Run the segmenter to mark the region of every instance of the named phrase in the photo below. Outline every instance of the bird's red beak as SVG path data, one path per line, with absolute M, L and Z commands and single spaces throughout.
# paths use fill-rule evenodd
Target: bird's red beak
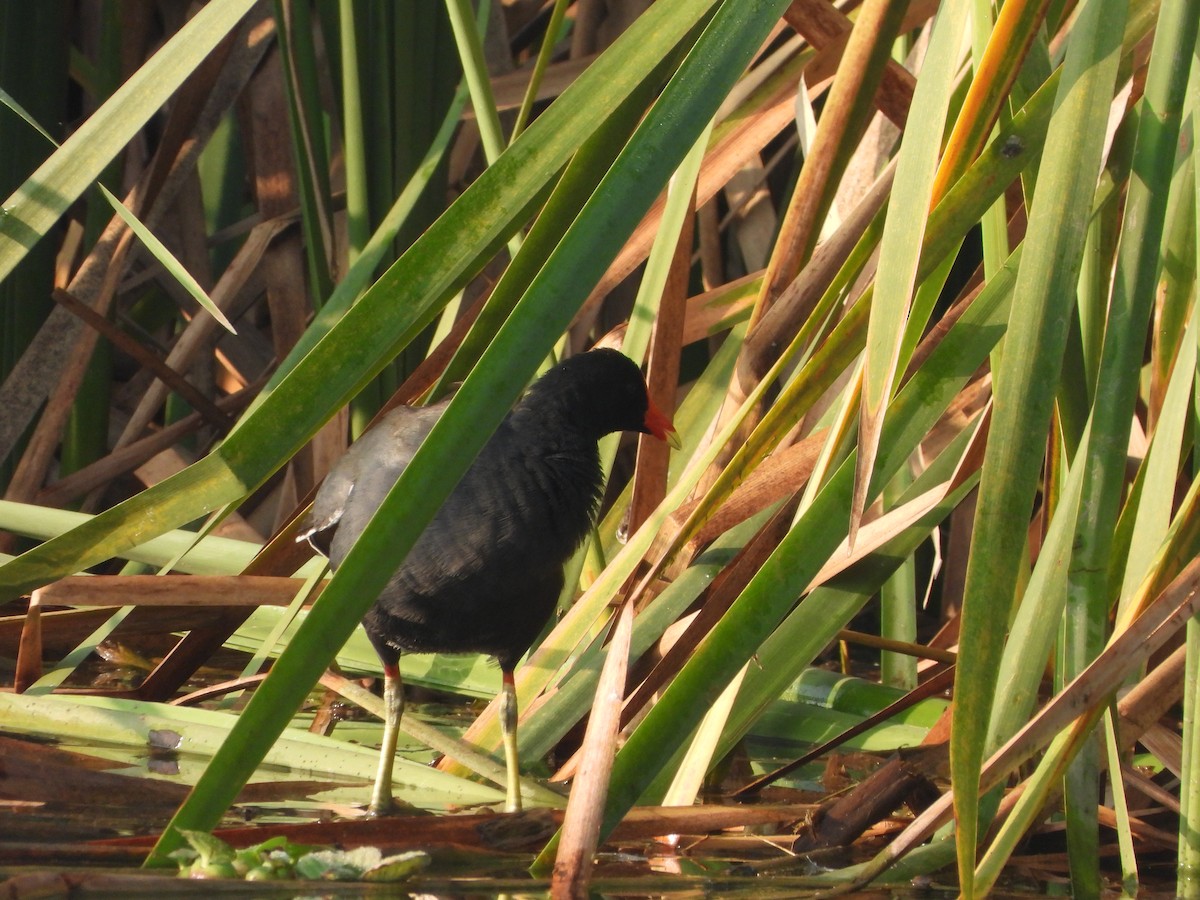
M 672 420 L 651 401 L 648 406 L 644 421 L 645 430 L 657 438 L 666 442 L 674 449 L 678 450 L 682 448 L 682 442 L 679 435 L 673 425 Z

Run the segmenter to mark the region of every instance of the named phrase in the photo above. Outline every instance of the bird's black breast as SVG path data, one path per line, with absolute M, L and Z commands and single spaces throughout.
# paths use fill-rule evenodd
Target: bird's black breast
M 497 656 L 503 664 L 512 665 L 524 653 L 550 616 L 563 585 L 563 566 L 589 530 L 602 481 L 595 443 L 538 447 L 503 424 L 435 517 L 363 621 L 376 648 L 420 652 L 481 652 Z

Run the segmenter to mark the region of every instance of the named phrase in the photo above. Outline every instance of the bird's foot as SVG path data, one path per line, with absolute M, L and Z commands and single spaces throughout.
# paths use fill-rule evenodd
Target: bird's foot
M 373 799 L 366 812 L 367 817 L 372 818 L 376 818 L 390 816 L 396 814 L 399 810 L 399 806 L 391 797 L 384 801 Z

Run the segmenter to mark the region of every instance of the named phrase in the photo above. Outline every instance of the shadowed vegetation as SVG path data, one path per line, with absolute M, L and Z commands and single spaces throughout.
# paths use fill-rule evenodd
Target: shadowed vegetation
M 0 11 L 0 477 L 1 720 L 10 733 L 183 753 L 179 772 L 125 828 L 142 835 L 123 860 L 161 864 L 186 830 L 226 826 L 229 807 L 361 812 L 379 738 L 380 700 L 359 682 L 381 669 L 356 623 L 525 385 L 555 360 L 609 341 L 643 365 L 655 404 L 672 413 L 684 449 L 611 437 L 601 446 L 608 484 L 598 526 L 568 566 L 559 612 L 516 671 L 526 803 L 545 808 L 522 840 L 506 843 L 506 876 L 528 868 L 560 889 L 614 873 L 592 859 L 602 842 L 744 828 L 671 861 L 686 876 L 727 877 L 743 864 L 788 890 L 846 889 L 928 876 L 980 897 L 998 884 L 1065 882 L 1081 896 L 1153 886 L 1200 897 L 1197 690 L 1196 346 L 1195 52 L 1200 0 L 792 0 L 256 2 L 113 4 L 49 0 Z M 450 714 L 406 715 L 395 793 L 433 811 L 501 803 L 504 778 L 496 703 L 499 672 L 483 658 L 403 656 L 403 680 Z M 334 577 L 293 538 L 321 478 L 383 408 L 443 398 L 457 385 L 449 407 Z M 86 762 L 3 739 L 13 799 L 47 806 L 116 787 Z M 404 846 L 415 838 L 399 824 L 352 821 L 291 839 Z M 415 839 L 466 845 L 466 816 L 451 835 Z M 670 807 L 695 807 L 684 822 L 652 818 Z M 424 878 L 450 877 L 437 856 Z M 229 843 L 261 844 L 257 827 Z

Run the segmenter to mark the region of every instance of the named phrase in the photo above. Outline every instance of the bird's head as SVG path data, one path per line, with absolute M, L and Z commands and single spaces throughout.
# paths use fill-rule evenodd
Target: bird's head
M 598 438 L 616 431 L 632 431 L 650 434 L 678 449 L 681 442 L 669 416 L 652 403 L 648 395 L 645 379 L 635 363 L 617 350 L 602 348 L 570 357 L 547 372 L 532 386 L 521 405 L 547 405 L 590 437 Z

